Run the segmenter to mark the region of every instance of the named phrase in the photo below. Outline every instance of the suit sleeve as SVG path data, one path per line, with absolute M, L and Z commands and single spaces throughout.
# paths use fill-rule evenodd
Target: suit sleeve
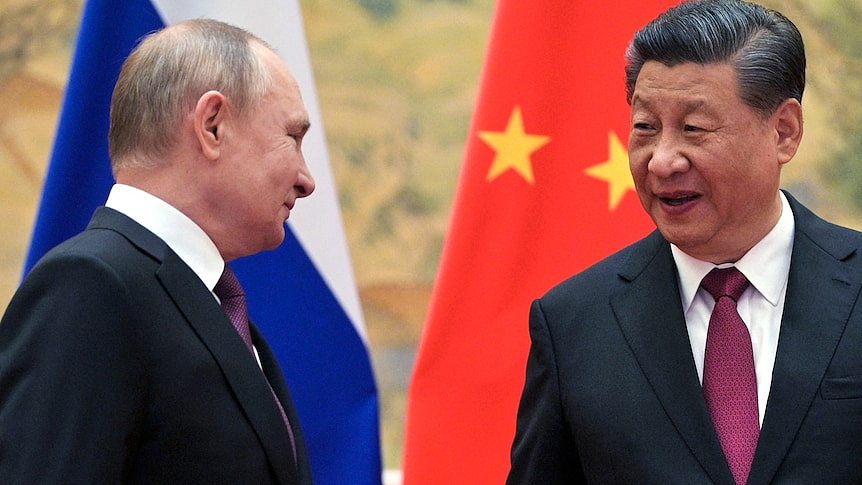
M 586 483 L 582 473 L 577 451 L 564 416 L 554 344 L 540 300 L 535 300 L 532 305 L 530 315 L 531 346 L 527 363 L 526 380 L 518 411 L 516 434 L 511 453 L 511 467 L 506 485 L 535 484 L 571 484 Z
M 140 430 L 135 423 L 142 423 L 142 396 L 145 391 L 141 361 L 136 361 L 134 326 L 129 291 L 111 268 L 95 258 L 82 256 L 53 256 L 36 267 L 17 292 L 0 323 L 0 476 L 5 484 L 30 483 L 120 483 L 126 460 Z

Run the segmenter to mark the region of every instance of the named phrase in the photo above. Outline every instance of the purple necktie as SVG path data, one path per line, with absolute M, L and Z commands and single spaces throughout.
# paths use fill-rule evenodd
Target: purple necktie
M 247 304 L 242 286 L 229 266 L 226 264 L 224 270 L 213 291 L 220 299 L 222 308 L 238 333 L 250 351 L 253 351 L 253 348 L 248 320 Z
M 229 266 L 225 264 L 224 270 L 213 291 L 220 299 L 222 308 L 238 333 L 250 351 L 254 354 L 250 331 L 246 300 L 242 286 Z M 295 440 L 292 428 L 281 403 L 267 379 L 267 384 L 276 403 L 288 432 L 295 462 L 297 458 Z
M 722 269 L 713 269 L 703 280 L 701 284 L 715 299 L 715 306 L 709 321 L 704 364 L 703 392 L 724 453 L 736 483 L 741 485 L 746 483 L 752 464 L 760 430 L 756 378 L 751 340 L 749 332 L 737 311 L 737 301 L 749 285 L 745 276 L 734 267 Z

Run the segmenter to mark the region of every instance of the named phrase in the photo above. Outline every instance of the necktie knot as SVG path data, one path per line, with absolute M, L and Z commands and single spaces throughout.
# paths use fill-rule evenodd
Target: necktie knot
M 213 291 L 221 302 L 221 305 L 228 318 L 248 348 L 252 350 L 252 343 L 248 321 L 248 315 L 246 299 L 241 285 L 231 268 L 226 264 L 223 272 Z
M 702 281 L 701 285 L 705 290 L 711 294 L 716 301 L 723 296 L 727 296 L 737 302 L 740 297 L 750 284 L 746 277 L 735 267 L 730 267 L 721 269 L 715 268 L 708 273 Z
M 218 296 L 221 301 L 230 300 L 237 298 L 244 298 L 244 292 L 240 283 L 230 267 L 226 263 L 223 273 L 212 291 Z

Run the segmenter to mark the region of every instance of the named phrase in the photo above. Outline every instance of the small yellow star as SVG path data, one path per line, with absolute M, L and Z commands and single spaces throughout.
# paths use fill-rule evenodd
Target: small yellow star
M 480 131 L 477 136 L 497 152 L 486 180 L 491 181 L 509 169 L 515 170 L 530 184 L 534 184 L 534 179 L 531 162 L 530 155 L 550 141 L 550 137 L 525 134 L 524 125 L 520 107 L 516 106 L 511 114 L 505 132 Z
M 609 134 L 609 159 L 601 164 L 595 165 L 586 169 L 585 173 L 594 178 L 607 182 L 609 187 L 609 210 L 612 211 L 616 209 L 629 190 L 635 191 L 635 187 L 629 167 L 627 151 L 620 141 L 617 135 L 612 131 Z

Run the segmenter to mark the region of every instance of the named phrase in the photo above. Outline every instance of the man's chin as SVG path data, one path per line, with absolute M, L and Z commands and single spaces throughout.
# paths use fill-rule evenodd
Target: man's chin
M 694 251 L 700 244 L 699 237 L 687 228 L 674 225 L 660 224 L 657 226 L 659 231 L 662 235 L 669 243 L 673 244 L 685 252 Z
M 278 231 L 273 232 L 267 239 L 261 242 L 260 252 L 274 250 L 280 247 L 283 243 L 286 237 L 286 230 L 287 230 L 285 226 L 281 226 Z

